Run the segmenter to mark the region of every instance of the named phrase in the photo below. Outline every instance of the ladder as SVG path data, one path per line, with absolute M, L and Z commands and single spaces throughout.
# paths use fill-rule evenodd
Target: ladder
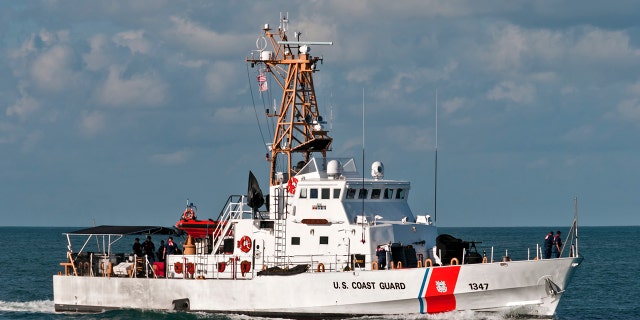
M 197 277 L 206 278 L 208 261 L 209 254 L 208 252 L 209 236 L 200 242 L 196 243 L 196 254 L 195 258 L 196 262 L 196 271 Z
M 276 192 L 275 203 L 275 209 L 276 211 L 274 225 L 275 246 L 274 251 L 275 261 L 275 265 L 283 268 L 286 267 L 286 245 L 287 239 L 286 235 L 287 209 L 287 192 L 286 188 L 275 188 Z

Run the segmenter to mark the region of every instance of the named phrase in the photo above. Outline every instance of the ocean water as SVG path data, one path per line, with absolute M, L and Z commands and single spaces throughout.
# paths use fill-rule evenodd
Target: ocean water
M 52 286 L 52 275 L 62 270 L 58 263 L 65 259 L 66 238 L 61 234 L 78 228 L 0 227 L 0 319 L 233 319 L 255 319 L 249 316 L 212 314 L 123 310 L 92 314 L 65 314 L 54 312 Z M 554 319 L 568 320 L 597 319 L 640 319 L 640 271 L 638 254 L 635 250 L 640 242 L 640 227 L 580 227 L 579 232 L 579 251 L 584 260 L 562 298 Z M 476 241 L 479 252 L 486 250 L 490 255 L 490 248 L 494 247 L 494 256 L 497 260 L 508 250 L 509 255 L 516 259 L 526 259 L 529 254 L 533 257 L 536 243 L 542 244 L 542 240 L 548 230 L 561 230 L 566 235 L 568 227 L 532 227 L 528 228 L 440 228 L 440 233 L 447 233 L 468 241 Z M 420 315 L 358 318 L 375 320 L 388 319 L 504 319 L 508 317 L 497 314 L 477 314 L 470 312 L 455 312 L 435 315 Z

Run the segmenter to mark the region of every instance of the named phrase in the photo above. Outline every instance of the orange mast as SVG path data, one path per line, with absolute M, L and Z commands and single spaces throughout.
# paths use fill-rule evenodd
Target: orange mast
M 258 58 L 253 52 L 252 57 L 245 60 L 253 67 L 257 65 L 264 65 L 264 71 L 271 74 L 283 91 L 280 107 L 274 115 L 267 112 L 267 116 L 278 118 L 272 144 L 270 148 L 270 185 L 274 186 L 282 183 L 295 175 L 309 159 L 312 152 L 320 152 L 324 157 L 330 148 L 332 139 L 327 135 L 328 131 L 322 128 L 323 120 L 319 113 L 313 81 L 313 74 L 316 70 L 317 63 L 322 62 L 322 58 L 309 55 L 310 45 L 332 45 L 332 42 L 316 42 L 300 41 L 300 33 L 295 33 L 296 40 L 289 41 L 287 35 L 288 18 L 285 14 L 280 20 L 280 25 L 274 33 L 267 23 L 263 29 L 265 35 L 257 40 L 257 47 Z M 295 153 L 302 154 L 301 163 L 294 164 L 292 158 Z M 278 167 L 286 166 L 281 176 L 278 171 Z M 273 51 L 266 50 L 268 42 Z

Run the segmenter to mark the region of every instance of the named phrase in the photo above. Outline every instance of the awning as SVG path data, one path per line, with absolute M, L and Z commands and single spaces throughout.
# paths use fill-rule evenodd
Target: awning
M 167 235 L 178 235 L 178 231 L 173 228 L 170 228 L 158 226 L 119 226 L 103 225 L 94 227 L 82 229 L 67 233 L 67 234 L 84 235 L 148 235 L 152 234 Z

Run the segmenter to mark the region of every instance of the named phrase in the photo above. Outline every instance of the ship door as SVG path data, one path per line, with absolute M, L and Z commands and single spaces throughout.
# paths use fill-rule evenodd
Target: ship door
M 390 245 L 391 257 L 391 262 L 392 260 L 394 266 L 398 264 L 398 262 L 402 262 L 402 266 L 406 266 L 407 264 L 404 251 L 404 247 L 399 243 L 394 243 Z

